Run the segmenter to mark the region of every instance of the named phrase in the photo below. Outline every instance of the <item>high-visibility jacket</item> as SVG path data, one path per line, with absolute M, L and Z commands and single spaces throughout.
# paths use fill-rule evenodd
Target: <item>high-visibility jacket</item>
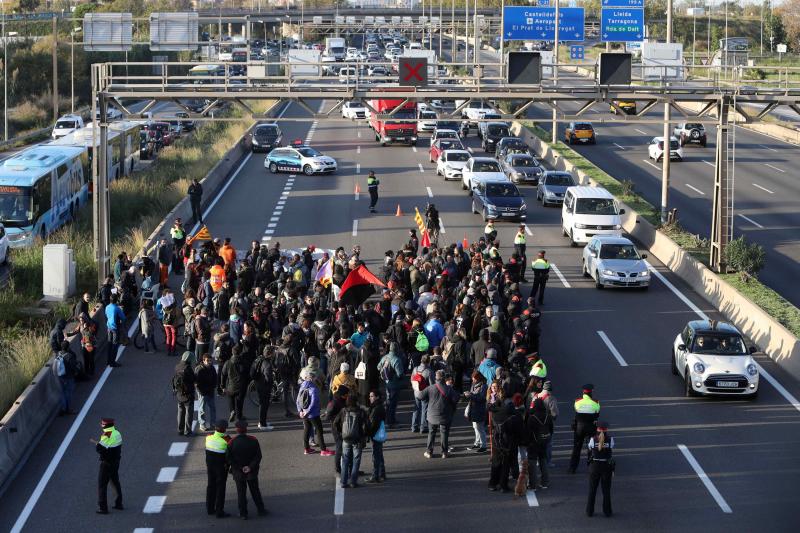
M 485 226 L 484 233 L 486 235 L 488 235 L 496 231 L 492 223 L 490 222 Z
M 582 398 L 576 399 L 574 403 L 575 414 L 575 430 L 577 434 L 588 436 L 595 431 L 595 423 L 599 416 L 600 408 L 600 404 L 587 394 L 583 394 Z
M 550 270 L 550 262 L 543 258 L 537 258 L 531 262 L 531 268 L 535 271 L 545 271 L 545 272 Z
M 523 231 L 518 231 L 515 236 L 514 240 L 514 244 L 517 245 L 522 244 L 526 244 L 526 239 L 525 232 Z
M 367 179 L 368 190 L 371 191 L 377 192 L 379 183 L 379 180 L 375 177 L 370 176 Z
M 541 378 L 546 378 L 547 374 L 547 368 L 543 360 L 539 359 L 536 363 L 534 363 L 532 367 L 529 375 L 534 377 Z
M 576 399 L 574 403 L 574 407 L 576 414 L 584 414 L 595 415 L 599 414 L 600 410 L 600 403 L 594 400 L 591 396 L 587 394 L 583 394 L 582 398 Z
M 227 453 L 229 437 L 223 433 L 218 431 L 215 432 L 207 436 L 205 440 L 205 448 L 207 452 L 225 455 Z
M 185 235 L 185 231 L 180 227 L 172 227 L 170 230 L 170 234 L 172 239 L 176 240 L 180 240 L 184 239 Z
M 215 293 L 220 291 L 226 279 L 225 272 L 224 268 L 219 265 L 213 265 L 210 270 L 210 282 L 213 289 Z
M 106 428 L 105 427 L 100 439 L 99 444 L 107 449 L 114 448 L 121 446 L 122 442 L 122 437 L 119 431 L 115 427 L 111 426 Z

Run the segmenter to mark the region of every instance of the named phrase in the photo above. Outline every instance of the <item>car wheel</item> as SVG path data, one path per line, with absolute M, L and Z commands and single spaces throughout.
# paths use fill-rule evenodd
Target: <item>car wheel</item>
M 478 210 L 476 208 L 474 200 L 473 200 L 471 204 L 471 209 L 473 214 L 478 214 Z
M 693 388 L 691 382 L 691 377 L 688 367 L 685 370 L 685 376 L 684 380 L 685 384 L 685 397 L 694 397 L 698 395 L 696 391 Z
M 309 176 L 313 175 L 314 171 L 312 167 L 310 165 L 306 165 L 303 167 L 303 171 L 305 175 Z
M 462 190 L 467 190 L 468 187 L 467 186 L 464 182 L 462 178 L 461 185 Z
M 675 362 L 675 354 L 673 350 L 671 353 L 671 361 L 670 365 L 671 367 L 671 371 L 673 375 L 679 375 L 679 372 L 677 366 Z
M 573 247 L 577 247 L 577 243 L 574 239 L 574 234 L 572 230 L 571 229 L 569 234 L 570 246 Z
M 663 156 L 659 156 L 661 157 L 656 158 L 656 162 L 662 162 Z
M 276 174 L 278 171 L 278 167 L 276 163 L 275 162 L 271 162 L 269 165 L 269 169 L 271 173 Z
M 482 211 L 482 217 L 484 221 L 484 222 L 488 222 L 489 220 L 485 207 Z
M 591 277 L 586 267 L 586 262 L 584 261 L 586 260 L 582 261 L 582 272 L 583 276 L 587 278 Z
M 604 289 L 604 285 L 600 282 L 601 277 L 600 279 L 599 271 L 595 271 L 595 287 L 599 290 L 600 290 Z
M 569 235 L 565 229 L 564 228 L 563 223 L 563 219 L 561 220 L 562 236 L 564 236 L 565 237 Z

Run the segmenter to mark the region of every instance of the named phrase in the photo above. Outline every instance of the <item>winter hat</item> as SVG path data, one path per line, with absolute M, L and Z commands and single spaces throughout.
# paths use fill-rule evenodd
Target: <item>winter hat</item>
M 340 366 L 340 372 L 343 373 L 348 373 L 350 369 L 350 365 L 346 362 L 342 362 Z

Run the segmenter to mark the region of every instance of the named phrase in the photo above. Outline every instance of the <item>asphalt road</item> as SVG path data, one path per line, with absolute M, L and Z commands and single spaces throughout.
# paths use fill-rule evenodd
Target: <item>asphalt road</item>
M 554 440 L 555 467 L 549 489 L 525 499 L 488 492 L 489 458 L 464 452 L 473 435 L 458 409 L 451 442 L 459 449 L 451 459 L 423 459 L 424 439 L 407 431 L 411 413 L 407 393 L 399 408 L 401 428 L 391 432 L 385 448 L 387 483 L 344 491 L 340 515 L 334 512 L 337 495 L 331 459 L 302 454 L 300 422 L 283 418 L 281 406 L 273 406 L 270 417 L 275 431 L 256 434 L 265 453 L 260 482 L 271 516 L 248 521 L 247 528 L 281 531 L 410 531 L 414 530 L 585 531 L 608 527 L 622 531 L 793 531 L 796 525 L 800 409 L 765 381 L 756 402 L 683 398 L 681 381 L 670 373 L 668 363 L 673 336 L 699 312 L 719 317 L 657 262 L 651 262 L 660 275 L 648 292 L 599 291 L 579 273 L 580 250 L 569 246 L 558 228 L 559 210 L 538 205 L 531 188 L 524 189 L 529 207 L 530 249 L 544 248 L 566 280 L 551 276 L 544 308 L 542 349 L 561 409 Z M 175 432 L 175 402 L 168 388 L 175 359 L 141 353 L 131 346 L 123 354 L 123 367 L 109 371 L 77 418 L 56 419 L 0 503 L 0 530 L 11 530 L 28 501 L 27 531 L 233 531 L 241 530 L 243 523 L 233 518 L 222 521 L 205 516 L 205 476 L 203 439 L 178 437 Z M 310 132 L 308 123 L 284 122 L 285 139 L 310 137 L 310 144 L 339 160 L 340 170 L 332 176 L 272 175 L 263 169 L 263 155 L 250 156 L 205 218 L 213 236 L 230 236 L 238 250 L 267 235 L 285 248 L 359 246 L 373 265 L 387 249 L 400 247 L 413 223 L 413 209 L 435 201 L 443 219 L 445 242 L 479 237 L 484 222 L 470 212 L 470 201 L 458 183 L 437 179 L 423 140 L 416 151 L 404 146 L 380 148 L 365 125 L 321 122 Z M 617 473 L 613 485 L 615 518 L 585 518 L 584 512 L 587 478 L 585 464 L 574 477 L 565 473 L 571 441 L 572 400 L 584 382 L 592 382 L 617 441 Z M 97 438 L 99 418 L 113 415 L 124 438 L 121 474 L 127 510 L 100 517 L 94 514 L 97 459 L 88 438 Z M 367 194 L 353 195 L 356 182 L 365 190 L 367 171 L 374 170 L 382 182 L 378 214 L 369 215 Z M 763 356 L 758 360 L 795 398 L 800 396 L 800 385 Z M 684 445 L 720 495 L 718 503 L 677 446 Z M 502 252 L 507 255 L 516 226 L 500 224 Z M 621 366 L 597 332 L 603 331 L 628 366 Z M 229 481 L 226 509 L 235 513 L 235 490 Z M 77 396 L 82 403 L 90 393 L 89 385 L 80 385 Z M 365 452 L 361 470 L 371 470 L 370 453 Z M 284 210 L 274 209 L 288 188 Z M 293 105 L 286 116 L 304 113 Z M 247 415 L 255 417 L 254 407 L 247 405 Z M 399 204 L 405 216 L 394 217 Z M 39 483 L 38 497 L 30 499 Z

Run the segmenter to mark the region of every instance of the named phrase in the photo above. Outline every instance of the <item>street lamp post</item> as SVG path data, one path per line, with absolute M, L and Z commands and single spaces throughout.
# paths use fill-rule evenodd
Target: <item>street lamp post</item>
M 554 0 L 555 6 L 555 17 L 553 55 L 553 70 L 554 84 L 558 86 L 558 64 L 559 44 L 560 8 L 560 0 Z M 553 106 L 552 115 L 552 142 L 554 146 L 557 143 L 558 135 L 557 110 Z
M 662 162 L 662 183 L 661 206 L 661 220 L 662 224 L 667 222 L 668 203 L 669 191 L 670 166 L 671 144 L 670 119 L 671 112 L 670 103 L 666 102 L 664 106 L 663 141 Z M 673 39 L 672 19 L 673 11 L 673 0 L 668 0 L 667 5 L 667 17 L 666 42 L 671 43 Z

